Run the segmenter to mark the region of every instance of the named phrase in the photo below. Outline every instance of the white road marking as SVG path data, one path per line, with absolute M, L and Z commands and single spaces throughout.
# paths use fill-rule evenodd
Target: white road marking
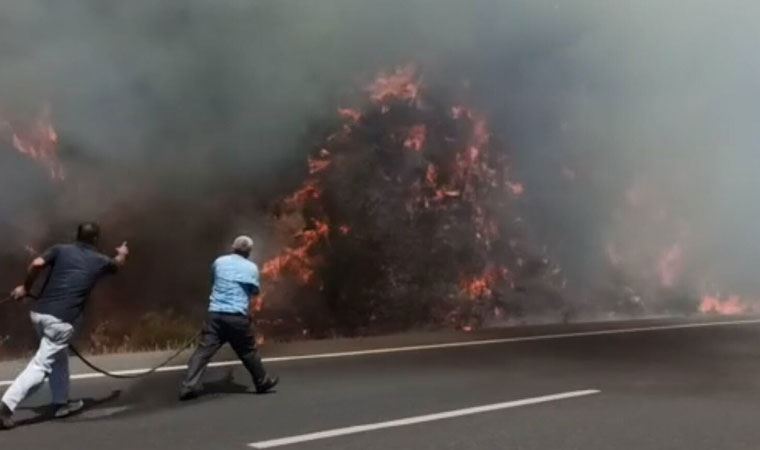
M 560 333 L 541 335 L 454 342 L 411 346 L 383 348 L 351 351 L 264 358 L 265 363 L 287 362 L 292 361 L 324 359 L 419 351 L 454 348 L 513 343 L 584 337 L 637 333 L 657 331 L 729 326 L 737 325 L 760 324 L 760 319 L 746 319 L 742 320 L 695 323 L 691 323 L 672 325 L 660 325 L 641 327 Z M 71 375 L 71 380 L 82 380 L 106 377 L 99 373 L 92 372 Z M 144 368 L 117 370 L 112 372 L 119 375 L 133 375 L 145 372 L 150 369 Z M 242 365 L 239 360 L 230 361 L 212 362 L 207 366 L 211 367 L 224 367 Z M 188 365 L 174 365 L 161 368 L 155 372 L 170 372 L 186 370 Z M 0 387 L 10 385 L 12 380 L 0 381 Z
M 96 419 L 110 417 L 114 415 L 122 413 L 131 409 L 133 407 L 130 405 L 124 405 L 124 406 L 101 408 L 90 409 L 86 409 L 83 413 L 79 414 L 77 417 L 88 419 Z
M 567 392 L 500 403 L 479 406 L 455 410 L 382 422 L 352 426 L 276 439 L 252 443 L 247 446 L 257 449 L 265 449 L 348 435 L 376 430 L 399 427 L 459 417 L 518 407 L 598 394 L 600 390 L 591 389 Z

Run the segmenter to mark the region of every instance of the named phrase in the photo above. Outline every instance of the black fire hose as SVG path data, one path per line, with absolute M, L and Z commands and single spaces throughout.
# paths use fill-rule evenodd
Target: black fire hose
M 122 374 L 110 372 L 95 365 L 85 357 L 81 353 L 73 344 L 69 344 L 70 351 L 75 355 L 88 367 L 94 371 L 108 377 L 118 379 L 134 379 L 141 378 L 154 373 L 167 365 L 193 344 L 201 333 L 199 332 L 187 341 L 174 353 L 168 358 L 157 365 L 140 373 Z
M 70 351 L 82 361 L 87 367 L 96 372 L 108 377 L 118 379 L 135 379 L 144 377 L 154 373 L 167 365 L 193 344 L 200 335 L 200 331 L 189 339 L 177 350 L 168 358 L 164 360 L 159 364 L 139 373 L 121 374 L 108 371 L 97 366 L 87 359 L 73 344 L 69 344 Z M 0 301 L 0 306 L 14 299 L 9 295 Z

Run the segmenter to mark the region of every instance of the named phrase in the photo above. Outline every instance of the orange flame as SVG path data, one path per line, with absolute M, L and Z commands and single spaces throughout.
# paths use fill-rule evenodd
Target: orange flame
M 482 277 L 474 278 L 465 283 L 464 290 L 471 299 L 475 299 L 492 296 L 492 291 L 490 287 L 491 284 L 489 279 L 485 276 Z
M 319 199 L 322 194 L 321 188 L 317 184 L 315 180 L 307 180 L 302 188 L 295 192 L 283 201 L 284 203 L 291 208 L 295 208 L 302 207 L 307 201 Z
M 310 157 L 308 158 L 309 172 L 312 175 L 318 173 L 324 170 L 331 165 L 331 161 L 329 160 L 317 159 Z
M 65 179 L 65 174 L 63 168 L 58 159 L 57 153 L 58 141 L 58 136 L 52 124 L 50 107 L 46 106 L 32 123 L 26 126 L 15 128 L 8 124 L 12 132 L 11 140 L 14 147 L 17 151 L 34 160 L 43 166 L 49 171 L 51 179 L 57 181 L 61 181 Z
M 264 263 L 262 271 L 262 275 L 267 278 L 275 280 L 281 278 L 284 273 L 288 273 L 292 275 L 302 284 L 311 284 L 314 280 L 315 272 L 314 268 L 315 264 L 312 260 L 310 254 L 313 247 L 328 236 L 330 229 L 326 222 L 314 221 L 314 228 L 302 231 L 298 233 L 294 236 L 300 244 L 294 248 L 286 248 L 282 254 Z
M 398 99 L 412 101 L 416 101 L 419 95 L 421 87 L 421 83 L 417 78 L 416 70 L 413 65 L 408 65 L 397 69 L 392 73 L 382 73 L 368 86 L 367 90 L 372 100 L 378 103 L 385 103 L 393 99 Z
M 460 287 L 463 293 L 471 300 L 488 299 L 492 298 L 494 294 L 493 289 L 499 281 L 506 279 L 509 275 L 509 270 L 505 267 L 500 267 L 489 270 L 486 270 L 482 275 L 475 277 L 464 277 L 460 283 Z
M 352 122 L 357 123 L 361 120 L 362 116 L 361 112 L 355 109 L 351 108 L 339 108 L 338 111 L 339 116 Z

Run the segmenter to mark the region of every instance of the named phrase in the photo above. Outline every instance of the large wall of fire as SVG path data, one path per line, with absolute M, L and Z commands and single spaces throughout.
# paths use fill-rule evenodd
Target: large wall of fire
M 693 312 L 732 314 L 748 311 L 747 303 L 737 295 L 722 295 L 717 287 L 706 282 L 687 295 L 680 288 L 688 274 L 684 261 L 690 239 L 688 225 L 671 216 L 645 183 L 630 185 L 610 219 L 624 232 L 602 236 L 606 268 L 604 288 L 595 291 L 576 285 L 563 266 L 573 263 L 555 255 L 550 242 L 544 242 L 524 214 L 531 201 L 531 186 L 521 182 L 509 138 L 492 129 L 487 114 L 468 102 L 467 88 L 426 84 L 423 72 L 410 65 L 381 72 L 375 79 L 355 88 L 350 104 L 336 104 L 334 116 L 310 135 L 302 150 L 301 168 L 284 188 L 273 191 L 269 202 L 245 219 L 265 241 L 258 256 L 263 276 L 263 293 L 254 304 L 255 317 L 264 333 L 285 338 L 367 334 L 434 325 L 469 330 L 488 324 L 547 317 L 560 321 L 588 315 Z M 6 112 L 0 120 L 1 147 L 39 165 L 53 190 L 66 191 L 66 202 L 76 202 L 77 180 L 71 180 L 59 136 L 55 126 L 55 105 L 42 105 L 37 116 L 16 117 Z M 23 252 L 5 252 L 6 281 L 11 282 L 13 267 L 51 241 L 49 236 L 40 236 L 37 242 L 17 242 Z M 104 219 L 111 232 L 134 228 L 143 233 L 163 233 L 133 224 L 143 214 L 138 206 L 128 205 L 129 214 Z M 182 267 L 172 268 L 173 295 L 203 296 L 204 284 L 195 280 L 182 289 Z M 173 316 L 197 317 L 202 301 L 187 309 L 174 299 L 145 307 L 145 311 L 169 307 Z M 663 240 L 638 248 L 625 243 L 639 229 L 662 229 Z M 565 165 L 557 175 L 572 189 L 584 173 Z M 143 275 L 166 269 L 150 266 L 135 270 Z M 128 329 L 112 319 L 115 334 Z M 138 242 L 157 242 L 144 236 L 135 236 Z M 220 222 L 224 222 L 225 207 L 219 207 Z M 205 256 L 218 247 L 206 245 Z M 194 267 L 203 267 L 206 261 L 193 261 Z M 234 211 L 236 220 L 247 212 Z M 55 210 L 46 216 L 55 222 Z M 661 298 L 679 298 L 664 304 Z M 149 290 L 154 279 L 142 285 Z M 130 296 L 141 295 L 130 288 Z

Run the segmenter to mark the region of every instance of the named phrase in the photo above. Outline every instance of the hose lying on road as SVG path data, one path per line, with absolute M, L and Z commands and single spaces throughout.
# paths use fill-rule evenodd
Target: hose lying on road
M 176 358 L 184 351 L 191 347 L 200 335 L 200 331 L 188 340 L 169 357 L 159 364 L 139 373 L 122 374 L 111 372 L 99 367 L 86 358 L 72 343 L 69 346 L 70 351 L 76 356 L 88 367 L 94 371 L 108 377 L 119 379 L 134 379 L 144 377 L 154 373 L 167 365 Z M 0 300 L 0 306 L 14 299 L 13 297 L 10 295 Z
M 69 347 L 70 351 L 75 355 L 88 367 L 94 371 L 111 378 L 120 379 L 132 379 L 141 378 L 154 373 L 158 370 L 167 365 L 184 351 L 190 347 L 200 335 L 200 333 L 198 333 L 184 343 L 179 349 L 168 358 L 163 361 L 159 364 L 142 372 L 135 374 L 121 374 L 110 372 L 95 365 L 85 357 L 81 353 L 74 345 L 70 344 Z

